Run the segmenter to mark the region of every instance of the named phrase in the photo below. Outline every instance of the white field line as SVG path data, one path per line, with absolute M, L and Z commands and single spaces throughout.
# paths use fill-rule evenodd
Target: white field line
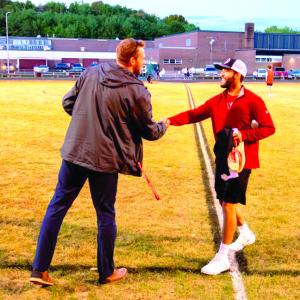
M 204 133 L 201 128 L 199 122 L 194 125 L 196 126 L 197 138 L 199 142 L 204 161 L 207 174 L 209 182 L 209 186 L 211 193 L 213 197 L 213 201 L 214 207 L 217 213 L 218 221 L 221 230 L 222 232 L 223 226 L 223 219 L 222 208 L 219 202 L 216 197 L 216 193 L 214 187 L 214 173 L 212 165 L 208 152 L 208 147 L 205 143 L 204 137 Z M 239 268 L 237 260 L 234 252 L 230 251 L 230 257 L 229 255 L 231 265 L 230 269 L 230 273 L 235 293 L 235 300 L 247 300 L 247 297 L 245 288 Z M 195 106 L 191 92 L 187 84 L 185 84 L 188 95 L 190 106 L 194 110 Z

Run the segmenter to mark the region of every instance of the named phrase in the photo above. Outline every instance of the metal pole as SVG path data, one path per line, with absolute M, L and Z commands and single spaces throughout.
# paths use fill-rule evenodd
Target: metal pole
M 212 65 L 213 61 L 213 44 L 215 41 L 216 40 L 212 37 L 210 37 L 210 42 L 209 40 L 210 48 L 210 62 Z
M 10 72 L 9 67 L 10 69 L 9 60 L 9 49 L 8 34 L 8 16 L 10 13 L 11 12 L 6 12 L 6 16 L 5 14 L 6 18 L 6 40 L 7 56 L 7 77 L 9 77 L 9 70 Z

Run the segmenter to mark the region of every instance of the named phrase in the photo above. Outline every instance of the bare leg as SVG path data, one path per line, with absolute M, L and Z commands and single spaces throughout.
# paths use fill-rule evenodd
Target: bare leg
M 228 245 L 232 243 L 233 237 L 236 230 L 237 222 L 237 214 L 236 207 L 237 209 L 237 204 L 227 203 L 223 202 L 223 209 L 224 221 L 223 225 L 222 242 L 223 243 Z
M 241 211 L 237 205 L 236 210 L 237 226 L 241 226 L 243 225 L 245 221 Z

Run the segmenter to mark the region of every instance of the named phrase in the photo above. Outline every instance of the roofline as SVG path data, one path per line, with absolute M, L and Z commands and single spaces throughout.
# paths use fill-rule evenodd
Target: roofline
M 78 58 L 107 59 L 116 59 L 116 53 L 114 52 L 92 52 L 70 51 L 48 51 L 44 52 L 38 51 L 26 51 L 14 50 L 10 50 L 10 59 L 31 59 L 29 58 L 39 59 L 60 60 L 63 58 Z M 6 50 L 0 50 L 0 59 L 4 59 L 3 60 L 7 58 L 7 54 Z
M 244 31 L 229 31 L 215 30 L 200 30 L 200 32 L 213 32 L 228 33 L 240 33 L 244 34 Z
M 253 48 L 254 50 L 259 51 L 263 51 L 278 52 L 283 52 L 281 51 L 290 52 L 300 52 L 300 49 L 299 48 L 295 49 L 285 49 L 287 48 L 278 49 L 262 48 Z
M 193 47 L 177 46 L 161 46 L 163 47 L 158 47 L 158 49 L 173 49 L 188 50 L 193 50 L 197 49 L 197 47 Z M 157 49 L 156 47 L 155 49 Z
M 164 35 L 160 37 L 155 38 L 155 40 L 154 41 L 158 39 L 169 37 L 181 35 L 186 34 L 202 32 L 207 32 L 224 33 L 245 33 L 242 31 L 224 31 L 218 30 L 220 31 L 216 30 L 204 30 L 199 29 L 195 30 L 187 32 L 177 33 L 168 35 Z
M 69 38 L 51 37 L 46 37 L 40 36 L 42 37 L 37 37 L 19 36 L 9 36 L 9 38 L 24 39 L 40 39 L 57 40 L 74 40 L 72 41 L 81 40 L 85 40 L 102 41 L 120 41 L 122 40 L 110 39 L 101 39 L 83 38 Z M 6 39 L 6 36 L 0 36 L 0 38 L 2 38 Z
M 291 35 L 300 36 L 300 34 L 298 33 L 274 33 L 262 32 L 258 32 L 256 31 L 253 33 L 258 34 L 263 34 L 268 35 L 266 34 L 271 35 Z

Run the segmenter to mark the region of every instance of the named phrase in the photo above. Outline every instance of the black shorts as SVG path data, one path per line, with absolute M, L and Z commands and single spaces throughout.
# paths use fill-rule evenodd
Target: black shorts
M 231 179 L 227 181 L 224 181 L 221 177 L 221 175 L 219 171 L 218 173 L 218 168 L 216 168 L 215 181 L 215 189 L 217 196 L 217 200 L 218 198 L 220 202 L 233 203 L 240 203 L 244 205 L 246 204 L 246 193 L 249 177 L 251 173 L 251 169 L 244 169 L 240 174 L 239 172 L 239 177 Z

